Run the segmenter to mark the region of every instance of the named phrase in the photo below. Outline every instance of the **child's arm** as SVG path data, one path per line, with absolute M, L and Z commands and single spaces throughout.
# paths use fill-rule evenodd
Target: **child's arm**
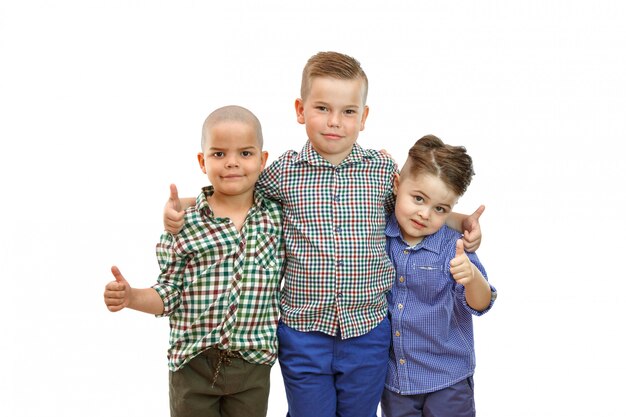
M 176 186 L 172 183 L 170 186 L 170 196 L 165 205 L 163 218 L 164 224 L 164 229 L 171 234 L 178 234 L 182 228 L 184 223 L 184 211 L 196 203 L 194 198 L 187 198 L 179 199 Z
M 479 219 L 485 209 L 485 205 L 481 205 L 472 215 L 466 215 L 454 212 L 450 214 L 446 222 L 447 226 L 463 234 L 463 241 L 465 249 L 469 252 L 475 252 L 480 246 L 482 236 L 480 228 Z
M 104 296 L 104 300 L 107 307 L 111 312 L 117 312 L 127 307 L 136 310 L 147 313 L 158 315 L 162 314 L 164 310 L 164 305 L 162 300 L 154 288 L 136 289 L 132 288 L 123 276 L 117 267 L 113 266 L 111 271 L 116 280 L 108 283 L 105 288 Z
M 473 309 L 477 311 L 483 311 L 491 304 L 491 287 L 480 271 L 470 260 L 466 254 L 464 248 L 463 240 L 459 239 L 456 243 L 456 252 L 455 256 L 450 263 L 450 272 L 457 283 L 465 287 L 465 297 L 468 305 Z

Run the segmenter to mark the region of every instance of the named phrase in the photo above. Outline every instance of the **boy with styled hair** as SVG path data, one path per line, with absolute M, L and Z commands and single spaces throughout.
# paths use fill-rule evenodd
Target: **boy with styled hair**
M 305 126 L 308 139 L 300 153 L 288 151 L 264 170 L 257 184 L 257 190 L 282 204 L 286 255 L 284 282 L 281 298 L 281 320 L 278 327 L 279 358 L 291 417 L 374 417 L 382 394 L 389 352 L 390 334 L 386 295 L 392 284 L 395 271 L 385 251 L 385 215 L 393 209 L 393 183 L 397 167 L 392 159 L 380 152 L 361 148 L 356 142 L 360 131 L 364 129 L 369 110 L 366 104 L 368 80 L 358 61 L 347 55 L 335 52 L 320 52 L 309 59 L 303 70 L 301 96 L 295 102 L 297 121 Z M 165 208 L 165 228 L 175 233 L 180 223 L 180 215 L 174 210 L 179 201 L 174 192 Z M 457 216 L 455 226 L 460 229 L 463 218 L 471 243 L 477 245 L 480 239 L 478 223 L 479 210 L 473 217 Z
M 161 271 L 156 284 L 149 288 L 133 289 L 115 266 L 111 270 L 116 279 L 105 286 L 104 300 L 109 310 L 115 312 L 126 307 L 140 311 L 170 318 L 169 378 L 171 415 L 175 417 L 266 416 L 268 401 L 271 366 L 277 358 L 277 339 L 275 333 L 279 315 L 279 291 L 284 252 L 280 206 L 254 192 L 254 186 L 267 160 L 267 152 L 262 150 L 263 141 L 261 126 L 256 116 L 247 109 L 237 106 L 226 106 L 213 111 L 205 120 L 202 131 L 201 151 L 197 156 L 201 168 L 212 185 L 203 188 L 195 203 L 185 210 L 182 230 L 175 236 L 165 232 L 156 248 Z
M 386 382 L 381 404 L 384 417 L 424 416 L 443 417 L 475 417 L 473 381 L 475 359 L 472 324 L 472 315 L 483 315 L 491 308 L 496 297 L 496 290 L 488 283 L 485 270 L 475 253 L 466 253 L 461 235 L 445 225 L 457 201 L 465 192 L 474 174 L 472 160 L 463 147 L 447 145 L 435 136 L 426 135 L 415 143 L 399 176 L 394 181 L 394 192 L 397 196 L 394 214 L 390 218 L 386 229 L 388 254 L 396 268 L 395 281 L 388 298 L 392 329 L 392 345 Z
M 287 259 L 281 301 L 281 320 L 278 327 L 279 357 L 291 417 L 375 416 L 386 372 L 384 364 L 388 355 L 390 331 L 385 294 L 393 279 L 393 267 L 385 254 L 384 231 L 385 213 L 393 207 L 392 183 L 397 167 L 393 160 L 377 151 L 363 149 L 356 142 L 360 131 L 364 129 L 369 110 L 366 103 L 368 85 L 367 78 L 358 61 L 346 55 L 334 52 L 321 52 L 310 58 L 303 70 L 301 97 L 295 100 L 296 120 L 305 126 L 308 140 L 300 153 L 287 152 L 271 165 L 258 184 L 265 195 L 280 202 L 283 207 Z

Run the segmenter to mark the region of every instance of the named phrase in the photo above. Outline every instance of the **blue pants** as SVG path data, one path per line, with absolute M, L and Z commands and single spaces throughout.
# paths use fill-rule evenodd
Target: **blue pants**
M 301 332 L 293 329 L 280 322 L 278 328 L 279 358 L 288 404 L 288 417 L 375 417 L 377 409 L 384 387 L 390 343 L 390 324 L 387 317 L 368 333 L 361 336 L 342 340 L 340 336 L 330 336 L 320 332 Z
M 385 389 L 382 398 L 381 405 L 382 417 L 475 417 L 475 410 L 473 384 L 473 378 L 469 377 L 449 387 L 431 393 L 412 395 L 402 395 Z

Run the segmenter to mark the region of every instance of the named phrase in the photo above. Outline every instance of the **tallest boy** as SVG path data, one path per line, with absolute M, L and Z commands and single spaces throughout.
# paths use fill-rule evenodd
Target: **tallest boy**
M 377 151 L 363 149 L 356 142 L 360 131 L 364 129 L 369 110 L 366 104 L 368 80 L 358 61 L 351 57 L 335 52 L 320 52 L 309 59 L 302 74 L 301 96 L 295 103 L 298 123 L 305 124 L 308 140 L 301 152 L 288 151 L 263 172 L 257 184 L 257 191 L 280 202 L 283 208 L 283 223 L 286 248 L 286 264 L 281 302 L 281 322 L 278 329 L 279 357 L 288 401 L 290 417 L 374 417 L 383 390 L 390 343 L 390 331 L 385 293 L 391 288 L 395 271 L 385 252 L 385 233 L 386 216 L 393 208 L 393 180 L 398 168 L 392 159 Z M 180 215 L 174 212 L 176 200 L 172 198 L 166 207 L 166 228 L 174 233 L 180 226 Z M 473 230 L 472 241 L 481 239 L 477 223 L 478 211 L 475 217 L 467 218 L 467 229 Z M 452 218 L 452 228 L 461 229 L 460 221 L 465 215 Z

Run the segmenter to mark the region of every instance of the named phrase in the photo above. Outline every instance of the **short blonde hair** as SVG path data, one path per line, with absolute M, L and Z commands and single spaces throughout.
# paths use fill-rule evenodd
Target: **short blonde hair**
M 260 148 L 263 149 L 263 138 L 261 124 L 257 117 L 249 110 L 243 107 L 235 105 L 228 105 L 214 110 L 205 120 L 202 128 L 201 147 L 204 151 L 204 148 L 206 137 L 211 128 L 217 124 L 226 121 L 234 121 L 246 124 L 252 127 L 256 133 L 257 138 Z
M 339 79 L 350 80 L 360 79 L 363 80 L 364 89 L 363 104 L 365 104 L 368 90 L 368 80 L 366 75 L 359 62 L 353 57 L 337 52 L 327 51 L 329 52 L 320 52 L 312 56 L 307 62 L 303 70 L 301 86 L 301 99 L 305 100 L 309 93 L 312 79 L 316 77 L 327 77 Z

